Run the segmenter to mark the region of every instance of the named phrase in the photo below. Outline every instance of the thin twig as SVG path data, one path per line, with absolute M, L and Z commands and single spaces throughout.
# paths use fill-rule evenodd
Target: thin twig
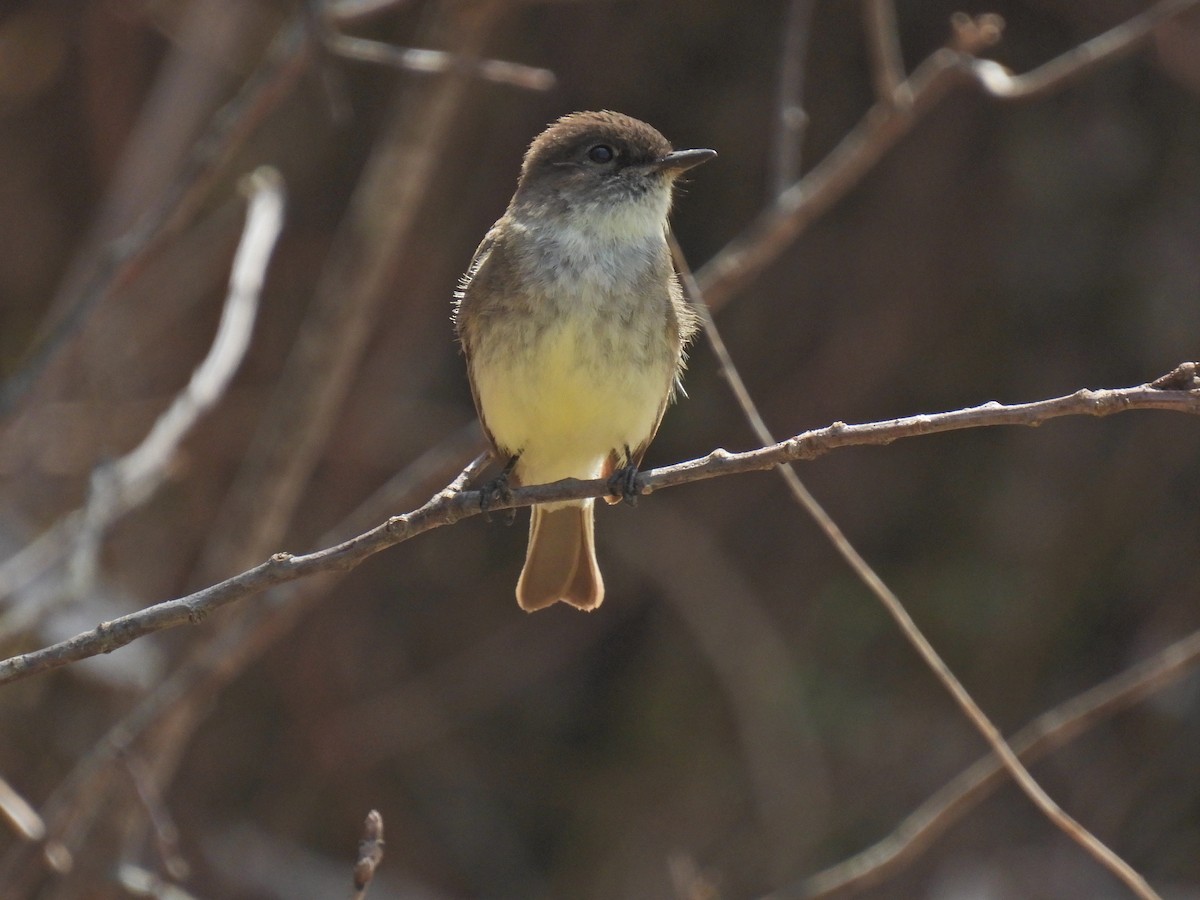
M 906 84 L 902 49 L 900 41 L 894 0 L 864 0 L 863 9 L 865 30 L 872 61 L 872 72 L 877 98 L 881 103 L 906 108 L 912 103 L 911 90 Z
M 882 881 L 918 857 L 945 831 L 1006 781 L 1007 774 L 996 756 L 990 754 L 978 760 L 935 793 L 881 841 L 794 886 L 771 894 L 769 900 L 823 900 L 853 888 L 865 889 Z M 1027 764 L 1064 745 L 1097 723 L 1130 707 L 1200 667 L 1200 631 L 1196 632 L 1038 717 L 1011 738 L 1008 744 Z
M 43 820 L 24 798 L 4 778 L 0 777 L 0 816 L 8 822 L 16 834 L 27 841 L 39 841 L 44 838 L 46 831 Z
M 43 813 L 47 838 L 43 853 L 60 872 L 70 867 L 73 849 L 83 845 L 113 765 L 173 709 L 182 706 L 204 706 L 226 684 L 285 633 L 341 573 L 332 569 L 321 577 L 277 587 L 248 615 L 240 617 L 232 628 L 226 628 L 197 655 L 188 659 L 107 731 L 75 766 L 46 802 Z M 476 422 L 471 421 L 405 467 L 327 534 L 322 535 L 319 544 L 333 543 L 358 533 L 399 505 L 405 504 L 448 468 L 447 462 L 479 453 L 444 489 L 461 491 L 487 467 L 491 455 L 479 452 L 484 440 Z M 9 884 L 15 873 L 25 870 L 27 855 L 17 846 L 0 862 L 0 883 Z
M 549 70 L 508 61 L 491 59 L 468 60 L 440 50 L 402 47 L 375 40 L 333 33 L 327 38 L 327 48 L 336 55 L 346 59 L 384 65 L 424 74 L 437 74 L 463 67 L 469 72 L 485 80 L 531 90 L 544 91 L 552 89 L 556 83 L 556 76 Z
M 772 192 L 775 196 L 796 181 L 800 174 L 804 135 L 808 122 L 808 116 L 804 109 L 804 90 L 808 47 L 812 16 L 815 0 L 791 0 L 785 24 L 779 76 L 771 180 Z
M 355 891 L 350 900 L 363 900 L 384 854 L 384 825 L 382 816 L 377 810 L 371 810 L 365 819 L 363 836 L 359 844 L 357 859 L 353 869 L 353 883 Z
M 949 49 L 937 50 L 903 82 L 912 102 L 907 108 L 878 102 L 820 163 L 775 199 L 747 228 L 697 271 L 696 278 L 711 309 L 716 311 L 757 277 L 793 240 L 843 196 L 932 108 L 956 85 L 973 82 L 999 100 L 1027 99 L 1067 87 L 1095 68 L 1133 51 L 1162 23 L 1200 5 L 1200 0 L 1161 0 L 1155 6 L 1024 75 L 1013 76 L 994 62 L 980 60 Z
M 123 756 L 126 771 L 153 831 L 157 853 L 164 870 L 175 880 L 186 880 L 191 868 L 179 849 L 179 830 L 144 761 L 134 754 L 127 752 Z
M 210 191 L 224 173 L 228 163 L 270 111 L 286 98 L 313 61 L 313 42 L 305 39 L 305 21 L 303 15 L 280 29 L 258 71 L 244 83 L 240 91 L 213 116 L 207 132 L 194 142 L 190 155 L 158 203 L 123 234 L 100 249 L 85 280 L 63 302 L 66 311 L 27 352 L 20 366 L 0 383 L 0 418 L 8 414 L 35 384 L 59 350 L 76 334 L 90 312 L 105 298 L 136 276 L 145 260 L 191 220 Z M 473 60 L 443 51 L 399 48 L 339 35 L 329 50 L 340 55 L 427 72 L 441 72 L 458 67 L 479 78 L 532 90 L 547 91 L 556 83 L 552 71 L 503 60 Z M 379 0 L 373 3 L 343 3 L 335 7 L 330 18 L 335 22 L 348 21 L 395 4 L 395 0 Z
M 1139 14 L 1026 73 L 1014 76 L 994 62 L 961 56 L 958 62 L 969 70 L 987 92 L 998 98 L 1006 100 L 1030 99 L 1052 92 L 1077 81 L 1094 70 L 1132 52 L 1160 25 L 1200 5 L 1200 0 L 1162 0 Z
M 93 473 L 88 501 L 82 515 L 71 567 L 75 587 L 82 592 L 94 586 L 100 547 L 109 528 L 132 509 L 145 503 L 166 480 L 181 444 L 196 424 L 223 396 L 245 356 L 255 324 L 265 273 L 283 225 L 285 198 L 282 178 L 276 170 L 263 166 L 244 182 L 249 201 L 243 234 L 233 262 L 228 292 L 213 343 L 188 383 L 156 421 L 140 445 L 113 463 L 99 468 Z
M 858 577 L 879 600 L 928 667 L 951 695 L 966 716 L 985 739 L 1018 786 L 1048 819 L 1141 898 L 1159 897 L 1139 873 L 1058 805 L 1030 774 L 993 724 L 918 627 L 899 598 L 860 554 L 841 529 L 803 484 L 790 465 L 779 465 L 778 470 L 795 498 L 815 522 Z M 679 245 L 673 234 L 668 234 L 676 266 L 693 306 L 698 312 L 723 372 L 758 440 L 766 444 L 774 441 L 730 356 Z
M 313 297 L 266 408 L 216 518 L 211 538 L 199 561 L 197 579 L 201 583 L 242 568 L 281 544 L 343 409 L 343 404 L 387 300 L 395 295 L 394 273 L 411 243 L 408 238 L 420 220 L 419 215 L 461 106 L 468 100 L 471 77 L 465 70 L 455 69 L 436 79 L 410 84 L 396 96 L 386 128 L 374 147 L 316 284 Z M 432 7 L 435 13 L 425 31 L 431 39 L 449 39 L 455 57 L 476 58 L 504 8 L 495 0 L 481 0 L 469 4 L 447 3 Z
M 377 552 L 427 532 L 480 514 L 481 493 L 448 487 L 417 509 L 393 518 L 349 540 L 316 552 L 295 556 L 282 552 L 240 574 L 186 596 L 158 604 L 108 622 L 65 641 L 0 662 L 0 685 L 115 649 L 154 631 L 198 622 L 213 611 L 265 589 L 322 572 L 350 570 Z M 701 458 L 640 473 L 637 484 L 641 494 L 716 477 L 770 469 L 785 462 L 812 459 L 845 446 L 885 445 L 904 438 L 979 427 L 1002 426 L 1036 427 L 1054 418 L 1069 416 L 1101 417 L 1136 410 L 1158 409 L 1200 415 L 1200 390 L 1160 390 L 1146 384 L 1122 389 L 1082 390 L 1061 397 L 1014 405 L 991 402 L 976 407 L 856 425 L 837 423 L 767 446 L 739 453 L 718 449 Z M 525 507 L 537 502 L 552 502 L 608 496 L 608 481 L 567 479 L 556 483 L 517 488 L 507 498 L 490 504 L 492 510 Z
M 261 67 L 212 118 L 207 132 L 195 141 L 184 164 L 155 207 L 145 213 L 130 229 L 100 250 L 86 279 L 64 301 L 67 311 L 60 320 L 30 352 L 22 367 L 0 385 L 0 418 L 9 412 L 37 380 L 55 354 L 74 336 L 90 311 L 114 291 L 133 280 L 147 258 L 190 222 L 213 187 L 217 184 L 234 155 L 273 108 L 291 91 L 308 64 L 299 26 L 285 27 L 273 42 Z

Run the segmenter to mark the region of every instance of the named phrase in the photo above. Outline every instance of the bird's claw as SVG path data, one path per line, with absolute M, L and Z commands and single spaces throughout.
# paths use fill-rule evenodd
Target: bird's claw
M 637 480 L 639 473 L 637 466 L 632 463 L 615 470 L 606 482 L 610 494 L 630 505 L 636 507 L 640 493 Z

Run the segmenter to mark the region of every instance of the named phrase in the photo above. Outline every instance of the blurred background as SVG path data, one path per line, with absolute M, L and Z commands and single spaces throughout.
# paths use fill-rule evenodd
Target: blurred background
M 237 0 L 33 0 L 0 5 L 0 363 L 7 405 L 0 423 L 0 556 L 8 558 L 87 501 L 92 470 L 132 449 L 187 381 L 212 340 L 245 207 L 237 181 L 263 162 L 282 171 L 290 202 L 248 355 L 230 389 L 192 431 L 161 490 L 103 534 L 97 569 L 82 581 L 59 548 L 0 597 L 0 649 L 9 657 L 236 574 L 279 550 L 305 552 L 422 504 L 483 447 L 448 315 L 455 281 L 512 192 L 524 147 L 546 123 L 571 110 L 613 108 L 652 122 L 678 147 L 715 147 L 720 159 L 692 174 L 672 221 L 698 269 L 770 204 L 790 166 L 810 170 L 865 116 L 875 97 L 861 3 L 377 1 L 331 3 L 324 26 L 348 35 L 519 63 L 554 73 L 548 90 L 495 82 L 463 69 L 441 77 L 349 60 L 320 46 L 318 19 L 297 3 Z M 33 843 L 0 828 L 0 894 L 7 898 L 132 897 L 137 870 L 210 898 L 345 897 L 364 815 L 375 807 L 386 821 L 387 852 L 371 898 L 741 898 L 781 891 L 877 840 L 985 750 L 980 738 L 773 473 L 715 479 L 598 512 L 597 543 L 609 594 L 598 613 L 520 613 L 513 598 L 527 527 L 474 518 L 382 552 L 351 573 L 303 581 L 97 659 L 0 689 L 0 774 L 44 816 L 69 873 L 52 874 Z M 717 323 L 775 433 L 1143 383 L 1200 354 L 1200 17 L 1168 21 L 1139 50 L 1044 97 L 1004 104 L 964 81 L 921 110 L 909 133 L 742 290 L 724 299 Z M 1006 734 L 1200 627 L 1200 426 L 1187 415 L 1141 412 L 1020 429 L 975 430 L 839 452 L 799 467 L 803 479 L 908 607 L 967 687 Z M 1194 674 L 1091 729 L 1032 769 L 1051 794 L 1171 898 L 1200 897 L 1200 680 Z M 1104 898 L 1127 894 L 1007 785 L 959 820 L 910 866 L 856 895 L 883 898 Z M 998 13 L 1007 27 L 987 57 L 1024 72 L 1142 11 L 1136 0 L 899 1 L 897 27 L 908 70 L 950 41 L 952 13 Z M 756 445 L 701 339 L 686 377 L 689 398 L 669 410 L 647 466 Z M 779 161 L 781 76 L 808 114 L 799 153 Z

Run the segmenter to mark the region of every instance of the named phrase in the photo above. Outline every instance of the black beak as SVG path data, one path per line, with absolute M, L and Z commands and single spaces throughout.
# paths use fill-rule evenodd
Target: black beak
M 676 173 L 681 173 L 716 157 L 716 151 L 709 149 L 691 149 L 671 152 L 655 161 L 652 166 L 655 170 Z

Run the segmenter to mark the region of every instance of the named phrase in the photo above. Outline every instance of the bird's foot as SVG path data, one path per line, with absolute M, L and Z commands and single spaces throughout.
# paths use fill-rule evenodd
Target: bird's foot
M 506 504 L 511 501 L 512 493 L 509 483 L 510 476 L 516 464 L 518 457 L 513 455 L 498 476 L 482 486 L 480 494 L 480 507 L 486 521 L 492 522 L 491 508 L 498 504 Z M 515 521 L 516 509 L 511 508 L 500 511 L 503 516 L 501 520 L 505 525 L 510 525 Z
M 606 482 L 610 494 L 617 498 L 609 502 L 618 502 L 623 501 L 629 505 L 636 507 L 640 493 L 637 481 L 639 473 L 637 465 L 630 463 L 615 470 Z

